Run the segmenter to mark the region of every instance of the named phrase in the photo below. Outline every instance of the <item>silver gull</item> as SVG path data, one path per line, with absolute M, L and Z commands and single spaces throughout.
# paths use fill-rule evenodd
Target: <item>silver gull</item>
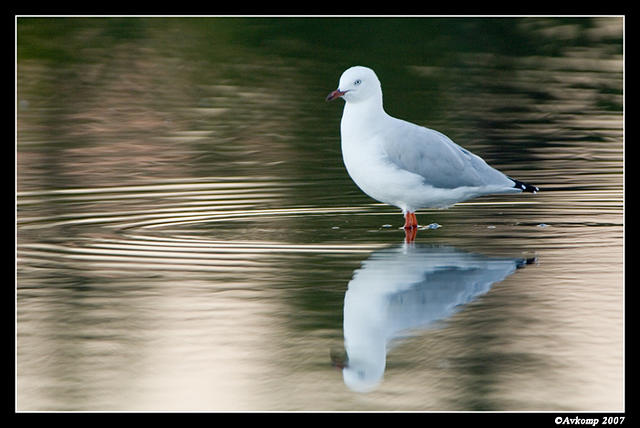
M 418 227 L 415 211 L 422 208 L 446 208 L 458 202 L 489 194 L 529 192 L 536 193 L 539 188 L 509 177 L 488 165 L 483 159 L 458 145 L 445 135 L 435 130 L 420 126 L 388 115 L 383 108 L 381 84 L 375 72 L 368 67 L 355 66 L 346 70 L 340 78 L 338 88 L 327 96 L 326 101 L 342 98 L 345 102 L 341 125 L 341 145 L 344 163 L 351 178 L 362 191 L 374 199 L 400 208 L 405 218 L 405 230 L 412 230 Z

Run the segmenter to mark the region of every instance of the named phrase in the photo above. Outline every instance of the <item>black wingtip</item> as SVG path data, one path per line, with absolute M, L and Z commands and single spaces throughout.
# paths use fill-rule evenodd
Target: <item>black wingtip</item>
M 524 258 L 517 261 L 516 269 L 520 269 L 528 265 L 535 264 L 538 262 L 537 257 L 538 256 L 534 256 L 532 257 Z
M 540 189 L 536 186 L 531 185 L 527 184 L 515 179 L 511 179 L 513 180 L 515 184 L 513 187 L 516 188 L 520 189 L 524 192 L 536 193 L 540 191 Z

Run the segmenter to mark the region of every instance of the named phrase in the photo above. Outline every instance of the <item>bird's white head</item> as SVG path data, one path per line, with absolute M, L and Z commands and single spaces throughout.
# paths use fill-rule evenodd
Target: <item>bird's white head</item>
M 369 68 L 361 66 L 353 66 L 343 72 L 340 78 L 338 88 L 327 96 L 327 101 L 342 97 L 346 102 L 355 103 L 368 100 L 373 97 L 381 99 L 382 93 L 380 81 L 373 70 Z

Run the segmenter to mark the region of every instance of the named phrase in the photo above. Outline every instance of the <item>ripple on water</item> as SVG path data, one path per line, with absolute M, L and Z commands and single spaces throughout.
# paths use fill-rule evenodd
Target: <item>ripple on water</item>
M 173 183 L 148 185 L 19 192 L 18 197 L 18 228 L 19 234 L 18 259 L 21 273 L 29 267 L 47 267 L 63 265 L 70 268 L 108 270 L 125 269 L 151 273 L 156 271 L 241 272 L 247 274 L 269 268 L 269 261 L 273 254 L 367 252 L 380 246 L 368 244 L 334 244 L 310 243 L 292 244 L 283 236 L 284 240 L 219 239 L 215 229 L 193 230 L 197 224 L 242 222 L 243 226 L 256 221 L 284 221 L 297 216 L 334 216 L 363 212 L 361 207 L 280 207 L 280 198 L 287 185 L 270 178 L 260 181 L 238 178 L 234 180 L 228 179 L 194 183 Z M 64 211 L 55 209 L 64 205 Z M 47 231 L 53 231 L 47 240 Z

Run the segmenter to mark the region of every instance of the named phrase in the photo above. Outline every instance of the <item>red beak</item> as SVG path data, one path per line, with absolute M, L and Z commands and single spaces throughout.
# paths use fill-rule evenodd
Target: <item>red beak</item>
M 330 101 L 343 96 L 347 91 L 341 91 L 338 89 L 336 89 L 336 90 L 332 92 L 326 97 L 326 101 Z
M 330 351 L 330 356 L 331 362 L 333 367 L 338 370 L 342 370 L 348 366 L 348 357 L 345 350 L 337 348 L 332 348 Z
M 332 361 L 332 365 L 336 370 L 341 371 L 347 367 L 348 367 L 348 364 L 345 362 L 347 361 Z

